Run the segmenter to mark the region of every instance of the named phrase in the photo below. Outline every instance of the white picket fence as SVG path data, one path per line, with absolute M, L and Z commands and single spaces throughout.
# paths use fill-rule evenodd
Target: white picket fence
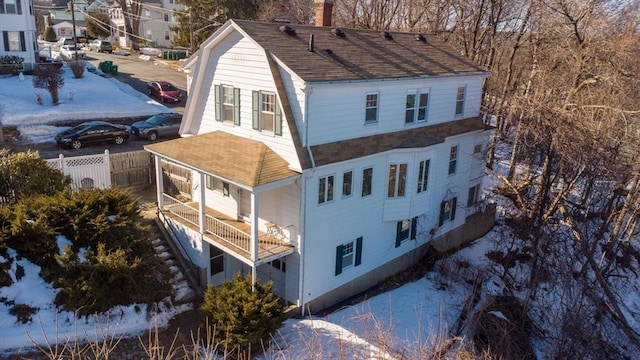
M 111 171 L 109 150 L 105 150 L 103 154 L 72 157 L 65 157 L 61 153 L 57 159 L 46 159 L 47 163 L 53 168 L 61 171 L 73 179 L 73 189 L 89 189 L 96 188 L 105 189 L 111 187 Z

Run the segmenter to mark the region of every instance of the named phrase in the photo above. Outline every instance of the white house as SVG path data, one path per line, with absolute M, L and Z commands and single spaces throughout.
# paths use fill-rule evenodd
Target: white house
M 33 6 L 31 0 L 0 0 L 0 31 L 2 34 L 2 44 L 0 47 L 0 56 L 13 55 L 18 56 L 24 59 L 23 66 L 24 70 L 30 70 L 34 68 L 35 64 L 38 60 L 37 34 Z
M 272 280 L 277 294 L 290 303 L 310 312 L 323 309 L 366 289 L 419 261 L 429 251 L 448 249 L 487 231 L 493 224 L 493 215 L 483 211 L 481 198 L 485 151 L 491 130 L 479 116 L 483 81 L 489 74 L 430 35 L 330 28 L 331 1 L 318 0 L 318 27 L 230 20 L 214 33 L 185 65 L 192 76 L 189 95 L 181 127 L 181 138 L 145 146 L 155 157 L 159 216 L 187 258 L 200 269 L 202 282 L 217 285 L 238 271 L 264 281 Z
M 175 14 L 176 11 L 180 11 L 184 9 L 184 5 L 179 4 L 177 0 L 153 0 L 144 2 L 140 11 L 139 22 L 139 39 L 141 44 L 147 43 L 141 46 L 150 46 L 167 47 L 172 46 L 172 42 L 175 34 L 171 29 L 178 25 Z M 131 35 L 126 32 L 125 22 L 122 9 L 116 3 L 106 8 L 114 28 L 114 33 L 118 33 L 118 39 L 120 47 L 130 47 L 131 43 Z

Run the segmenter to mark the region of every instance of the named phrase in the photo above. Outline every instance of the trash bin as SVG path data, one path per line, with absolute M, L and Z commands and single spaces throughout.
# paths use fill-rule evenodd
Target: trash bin
M 99 64 L 98 68 L 102 71 L 104 72 L 104 62 L 99 62 Z
M 162 59 L 168 59 L 168 51 L 162 51 Z
M 113 65 L 111 71 L 112 75 L 118 75 L 118 67 L 117 65 Z
M 112 61 L 104 61 L 104 67 L 103 72 L 108 73 L 110 73 L 112 71 L 112 67 L 113 63 Z
M 177 58 L 178 60 L 182 59 L 186 59 L 186 51 L 182 50 L 183 51 L 178 51 L 178 55 Z

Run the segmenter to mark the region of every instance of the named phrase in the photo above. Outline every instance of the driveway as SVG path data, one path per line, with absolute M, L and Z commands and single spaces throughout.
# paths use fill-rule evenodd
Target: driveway
M 183 91 L 186 96 L 187 88 L 186 74 L 178 71 L 177 69 L 181 63 L 177 61 L 172 61 L 155 58 L 151 61 L 139 59 L 138 55 L 125 56 L 106 53 L 102 53 L 87 51 L 85 59 L 97 68 L 100 62 L 107 61 L 112 61 L 114 65 L 118 65 L 118 74 L 112 76 L 122 82 L 126 83 L 138 91 L 147 94 L 146 82 L 154 80 L 165 80 L 170 82 Z M 177 112 L 184 113 L 184 107 L 186 100 L 183 100 L 179 103 L 168 103 L 164 105 Z

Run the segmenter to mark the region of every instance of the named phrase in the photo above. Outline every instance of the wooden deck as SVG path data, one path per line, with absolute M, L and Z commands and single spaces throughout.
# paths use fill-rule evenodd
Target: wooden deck
M 251 224 L 246 223 L 230 217 L 211 208 L 205 207 L 205 230 L 204 237 L 209 241 L 223 250 L 227 249 L 230 253 L 239 255 L 246 260 L 251 260 Z M 162 211 L 165 216 L 188 227 L 196 232 L 200 232 L 199 221 L 200 221 L 199 208 L 200 204 L 196 202 L 183 203 L 165 194 Z M 293 252 L 294 247 L 282 239 L 259 230 L 258 253 L 258 261 L 270 258 L 274 259 L 283 257 Z

